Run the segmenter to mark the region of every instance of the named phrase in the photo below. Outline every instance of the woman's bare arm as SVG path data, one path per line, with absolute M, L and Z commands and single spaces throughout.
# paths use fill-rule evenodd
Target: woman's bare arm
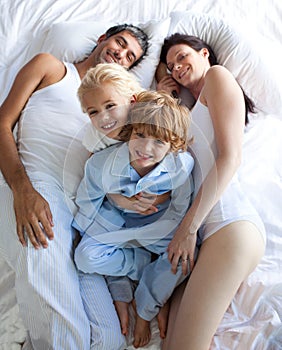
M 172 263 L 172 268 L 175 272 L 180 257 L 193 259 L 194 246 L 196 242 L 196 234 L 189 233 L 196 233 L 205 218 L 209 212 L 217 202 L 232 178 L 239 166 L 241 161 L 242 139 L 243 139 L 245 108 L 242 91 L 232 75 L 223 67 L 216 66 L 210 69 L 205 78 L 205 83 L 200 98 L 202 103 L 207 104 L 212 119 L 215 135 L 218 154 L 214 164 L 207 176 L 187 213 L 175 234 L 168 248 L 169 258 Z

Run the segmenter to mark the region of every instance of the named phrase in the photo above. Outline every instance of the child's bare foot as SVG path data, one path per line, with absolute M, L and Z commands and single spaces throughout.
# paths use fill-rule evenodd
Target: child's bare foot
M 167 325 L 169 310 L 169 302 L 167 302 L 160 310 L 158 315 L 157 316 L 158 324 L 160 335 L 161 338 L 164 339 L 166 337 Z
M 134 332 L 134 337 L 133 346 L 136 348 L 142 347 L 148 344 L 151 338 L 150 323 L 150 322 L 143 319 L 139 316 L 137 315 L 135 327 Z
M 121 329 L 122 334 L 126 336 L 127 334 L 128 336 L 129 315 L 128 309 L 129 305 L 129 304 L 125 302 L 119 301 L 114 301 L 114 304 L 120 321 Z

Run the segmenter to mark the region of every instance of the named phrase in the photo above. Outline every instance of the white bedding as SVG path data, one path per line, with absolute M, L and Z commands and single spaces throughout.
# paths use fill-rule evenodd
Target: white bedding
M 266 226 L 267 238 L 266 254 L 257 268 L 242 285 L 227 311 L 215 335 L 211 350 L 282 350 L 282 217 L 281 213 L 282 203 L 282 85 L 279 80 L 282 76 L 281 58 L 282 54 L 282 0 L 263 1 L 259 0 L 171 0 L 122 0 L 118 1 L 104 0 L 41 0 L 0 0 L 0 45 L 1 49 L 0 60 L 0 102 L 3 100 L 17 71 L 23 64 L 43 47 L 47 49 L 49 31 L 53 24 L 64 22 L 76 22 L 105 21 L 105 23 L 130 22 L 136 24 L 142 23 L 146 25 L 149 20 L 165 20 L 175 11 L 194 11 L 207 14 L 230 25 L 241 33 L 247 41 L 256 49 L 254 55 L 259 60 L 254 67 L 254 57 L 246 57 L 244 62 L 245 71 L 235 72 L 242 81 L 243 86 L 259 105 L 259 113 L 252 121 L 246 132 L 244 146 L 244 157 L 240 172 L 240 179 L 250 198 L 261 215 Z M 14 288 L 14 275 L 0 256 L 0 350 L 12 350 L 20 349 L 26 333 L 19 317 Z M 154 335 L 151 344 L 145 349 L 160 350 L 156 326 L 153 326 Z M 225 57 L 227 64 L 233 66 L 240 55 L 239 51 L 231 57 Z M 245 65 L 248 59 L 253 65 Z M 196 22 L 194 31 L 199 30 Z M 174 26 L 180 25 L 178 19 Z

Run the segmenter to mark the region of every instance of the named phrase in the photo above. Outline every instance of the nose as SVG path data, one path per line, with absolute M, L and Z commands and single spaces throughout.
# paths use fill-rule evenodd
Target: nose
M 149 138 L 144 138 L 143 141 L 142 147 L 144 152 L 148 152 L 148 154 L 151 150 L 153 145 L 153 140 Z
M 174 64 L 172 72 L 173 71 L 177 71 L 183 66 L 179 63 L 175 63 L 177 64 Z
M 102 121 L 106 120 L 110 118 L 110 115 L 108 110 L 104 110 L 106 111 L 103 111 L 99 113 L 100 118 Z
M 127 50 L 125 49 L 116 49 L 114 53 L 114 54 L 116 58 L 121 59 L 125 57 L 127 53 Z

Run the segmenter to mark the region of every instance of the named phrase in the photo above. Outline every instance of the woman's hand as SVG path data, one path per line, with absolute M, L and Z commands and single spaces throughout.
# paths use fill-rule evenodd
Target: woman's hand
M 29 238 L 33 246 L 37 249 L 41 247 L 46 248 L 48 247 L 47 237 L 51 241 L 54 237 L 53 228 L 52 214 L 50 210 L 48 202 L 35 190 L 32 188 L 14 193 L 14 207 L 17 225 L 17 233 L 20 241 L 23 246 L 27 246 L 27 243 L 25 235 Z
M 167 92 L 173 96 L 176 94 L 177 95 L 179 95 L 180 91 L 180 87 L 178 83 L 173 79 L 171 75 L 167 74 L 157 83 L 156 90 L 158 91 L 162 90 Z
M 194 265 L 194 259 L 197 236 L 197 232 L 192 234 L 187 231 L 187 226 L 182 223 L 177 230 L 167 249 L 168 253 L 168 258 L 172 266 L 172 272 L 176 274 L 178 263 L 181 262 L 183 275 L 185 275 L 193 269 Z M 189 270 L 188 268 L 189 265 Z

